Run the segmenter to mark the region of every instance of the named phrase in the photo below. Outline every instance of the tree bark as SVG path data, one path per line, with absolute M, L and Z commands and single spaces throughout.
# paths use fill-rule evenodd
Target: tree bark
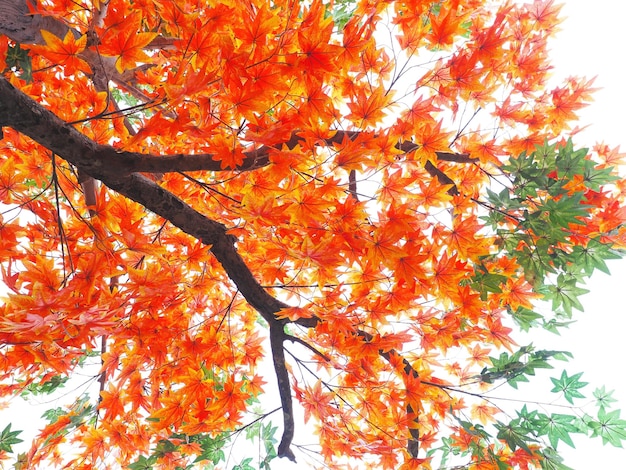
M 60 21 L 54 18 L 31 12 L 32 4 L 27 0 L 0 0 L 0 33 L 5 35 L 15 42 L 25 44 L 45 44 L 40 31 L 45 30 L 51 32 L 62 39 L 70 28 Z

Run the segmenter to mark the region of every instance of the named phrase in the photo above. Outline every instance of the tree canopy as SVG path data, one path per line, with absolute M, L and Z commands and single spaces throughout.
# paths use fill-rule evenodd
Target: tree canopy
M 592 80 L 574 77 L 557 84 L 550 82 L 549 40 L 559 25 L 559 6 L 545 0 L 522 3 L 475 0 L 408 1 L 190 0 L 4 0 L 0 6 L 0 267 L 5 290 L 0 301 L 0 397 L 52 393 L 94 362 L 96 390 L 46 413 L 44 426 L 27 453 L 13 456 L 20 424 L 7 425 L 0 434 L 0 459 L 18 458 L 14 468 L 226 468 L 226 450 L 240 432 L 262 445 L 234 468 L 270 468 L 272 458 L 314 455 L 329 468 L 370 468 L 566 469 L 558 450 L 578 432 L 621 447 L 626 427 L 607 390 L 595 388 L 593 410 L 579 408 L 577 400 L 589 396 L 579 372 L 560 371 L 552 378 L 553 392 L 572 405 L 564 411 L 523 405 L 513 417 L 488 395 L 502 381 L 516 388 L 570 353 L 517 344 L 516 333 L 539 327 L 558 333 L 581 307 L 584 279 L 620 255 L 626 243 L 625 183 L 617 176 L 623 155 L 608 145 L 577 143 L 576 112 L 591 100 Z M 297 427 L 314 427 L 318 446 L 293 440 Z M 263 408 L 264 396 L 279 394 L 280 411 Z M 296 401 L 303 410 L 306 424 L 293 418 Z

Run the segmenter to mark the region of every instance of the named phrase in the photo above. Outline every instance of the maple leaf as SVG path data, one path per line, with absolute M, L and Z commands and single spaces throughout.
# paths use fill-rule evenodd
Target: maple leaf
M 455 0 L 442 5 L 438 12 L 429 14 L 429 19 L 432 32 L 426 36 L 434 46 L 446 47 L 452 45 L 454 41 L 454 36 L 461 31 L 460 26 L 464 19 L 464 15 L 460 14 L 457 10 L 459 6 L 459 1 Z
M 303 23 L 297 32 L 297 38 L 299 49 L 296 58 L 298 66 L 303 70 L 314 70 L 318 73 L 329 73 L 338 69 L 339 65 L 337 59 L 341 51 L 340 45 L 330 43 L 329 39 L 332 32 L 333 26 L 332 17 L 325 15 L 321 2 L 314 2 L 305 14 L 303 18 Z
M 559 13 L 563 5 L 557 4 L 552 0 L 534 0 L 534 2 L 529 6 L 532 20 L 536 22 L 538 27 L 545 28 L 549 30 L 555 28 L 562 21 L 559 17 Z
M 304 409 L 304 419 L 306 423 L 313 414 L 319 420 L 323 421 L 332 413 L 334 408 L 331 404 L 334 400 L 333 394 L 323 390 L 321 381 L 317 381 L 313 386 L 302 391 L 300 401 Z
M 219 161 L 222 169 L 231 168 L 235 168 L 240 165 L 244 161 L 245 157 L 242 149 L 233 141 L 232 136 L 217 135 L 213 139 L 211 144 L 214 151 L 213 159 Z
M 429 160 L 431 163 L 436 162 L 437 158 L 436 152 L 447 148 L 449 140 L 449 134 L 441 130 L 442 122 L 440 121 L 435 124 L 420 124 L 418 128 L 415 131 L 414 142 L 420 146 L 415 153 L 419 162 L 424 163 Z
M 472 407 L 471 414 L 472 418 L 478 419 L 483 425 L 485 425 L 494 421 L 494 417 L 501 411 L 497 407 L 491 406 L 483 402 L 483 403 L 473 405 Z
M 107 420 L 124 414 L 124 409 L 125 401 L 121 390 L 111 385 L 107 390 L 103 390 L 100 394 L 100 399 L 99 408 L 105 410 L 104 419 Z
M 103 459 L 110 450 L 107 440 L 106 434 L 103 430 L 89 427 L 81 437 L 81 442 L 84 443 L 87 452 L 93 462 Z
M 11 431 L 11 424 L 9 423 L 0 433 L 0 451 L 9 453 L 13 451 L 12 446 L 20 443 L 24 441 L 16 436 L 23 431 Z
M 288 319 L 293 321 L 299 318 L 312 318 L 312 313 L 310 308 L 298 307 L 289 307 L 287 308 L 283 308 L 278 315 L 277 318 L 282 319 Z
M 501 319 L 497 318 L 496 319 L 488 318 L 487 323 L 489 328 L 488 333 L 494 344 L 503 346 L 510 350 L 511 346 L 517 344 L 510 338 L 509 334 L 511 333 L 512 329 L 503 325 Z
M 36 45 L 29 48 L 32 52 L 40 54 L 45 57 L 53 63 L 63 66 L 65 75 L 73 75 L 80 71 L 86 74 L 91 74 L 92 70 L 86 61 L 78 56 L 85 50 L 87 42 L 86 34 L 76 38 L 70 29 L 62 40 L 52 33 L 42 29 L 41 34 L 47 46 L 40 46 Z
M 222 412 L 226 411 L 235 424 L 237 423 L 242 412 L 245 408 L 245 401 L 251 397 L 250 393 L 244 390 L 245 386 L 243 382 L 233 380 L 231 377 L 224 382 L 222 390 L 216 393 L 217 399 L 216 409 L 220 409 Z
M 612 148 L 607 145 L 603 143 L 599 143 L 594 146 L 594 150 L 603 161 L 603 165 L 610 167 L 614 166 L 618 166 L 624 163 L 624 159 L 626 158 L 626 154 L 619 152 L 619 147 Z
M 386 114 L 392 99 L 393 95 L 380 88 L 376 88 L 373 93 L 367 93 L 362 89 L 357 89 L 357 94 L 352 101 L 347 104 L 352 113 L 345 117 L 351 120 L 360 128 L 375 127 L 378 123 L 382 121 Z
M 233 30 L 237 38 L 245 43 L 260 47 L 265 46 L 268 39 L 276 29 L 280 27 L 279 19 L 271 13 L 270 8 L 266 5 L 262 5 L 255 13 L 253 21 L 244 23 L 241 27 L 236 27 Z
M 150 418 L 152 426 L 155 431 L 165 429 L 171 426 L 177 426 L 181 425 L 188 411 L 184 398 L 178 394 L 169 393 L 165 396 L 160 398 L 160 400 L 162 407 L 154 412 Z
M 114 27 L 108 30 L 104 35 L 98 49 L 101 54 L 116 57 L 115 67 L 120 74 L 126 70 L 136 68 L 138 63 L 146 63 L 150 62 L 150 56 L 145 52 L 144 48 L 152 42 L 158 35 L 158 33 L 152 32 L 140 32 L 142 28 L 141 23 L 141 16 L 139 12 L 135 11 L 130 14 Z
M 432 273 L 433 279 L 440 292 L 446 297 L 455 295 L 459 282 L 464 275 L 464 270 L 466 266 L 464 262 L 457 260 L 457 255 L 448 256 L 445 252 L 440 258 L 433 260 L 434 264 Z
M 491 362 L 488 355 L 492 349 L 482 347 L 478 344 L 476 344 L 469 353 L 471 355 L 470 359 L 471 363 L 478 365 L 490 365 Z

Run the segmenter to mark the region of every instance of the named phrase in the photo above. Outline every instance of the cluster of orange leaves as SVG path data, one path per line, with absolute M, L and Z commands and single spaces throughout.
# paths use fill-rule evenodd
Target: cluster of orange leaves
M 158 183 L 211 218 L 227 225 L 238 239 L 237 248 L 258 281 L 295 308 L 283 312 L 285 318 L 316 317 L 322 320 L 314 329 L 291 331 L 319 351 L 319 377 L 294 375 L 294 392 L 308 416 L 322 420 L 318 430 L 323 458 L 377 456 L 376 468 L 396 468 L 413 421 L 406 413 L 407 400 L 418 410 L 421 449 L 428 450 L 446 430 L 451 414 L 471 406 L 430 383 L 461 383 L 477 373 L 497 349 L 515 345 L 505 308 L 530 307 L 536 297 L 518 266 L 510 258 L 492 256 L 488 270 L 508 277 L 502 293 L 491 293 L 486 302 L 466 283 L 480 258 L 497 253 L 493 238 L 481 225 L 476 200 L 501 162 L 565 132 L 589 97 L 591 82 L 573 78 L 552 89 L 548 83 L 547 41 L 559 23 L 557 6 L 548 0 L 519 4 L 466 0 L 389 2 L 358 0 L 351 20 L 339 31 L 331 16 L 332 4 L 291 0 L 151 1 L 39 0 L 32 13 L 54 16 L 82 34 L 60 38 L 42 31 L 43 44 L 31 46 L 32 82 L 6 70 L 11 82 L 97 142 L 144 153 L 213 153 L 224 171 L 194 173 L 195 181 L 172 171 Z M 103 388 L 96 423 L 62 433 L 73 412 L 43 429 L 28 456 L 32 466 L 45 461 L 87 469 L 113 460 L 125 465 L 173 432 L 218 434 L 245 424 L 246 400 L 264 391 L 258 365 L 267 354 L 266 333 L 206 247 L 138 205 L 102 187 L 90 217 L 74 172 L 57 156 L 8 128 L 0 145 L 0 266 L 7 291 L 0 307 L 0 393 L 6 397 L 47 376 L 70 374 L 84 355 L 101 349 Z M 596 193 L 596 223 L 578 227 L 580 240 L 613 229 L 620 221 L 614 209 L 625 190 Z M 93 87 L 89 58 L 95 55 L 111 62 L 126 82 L 112 95 Z M 247 148 L 271 145 L 270 164 L 248 172 L 236 172 Z M 403 351 L 420 378 L 401 378 L 402 363 L 383 359 L 379 351 Z M 440 162 L 434 152 L 451 150 L 477 158 L 475 163 Z M 360 131 L 359 137 L 329 146 L 319 145 L 337 129 Z M 424 169 L 426 161 L 434 164 L 456 183 L 457 195 Z M 467 352 L 467 364 L 443 367 L 443 361 L 450 350 Z M 604 145 L 593 153 L 608 164 L 619 163 L 620 154 Z M 148 108 L 125 117 L 115 112 L 114 99 L 122 109 L 140 100 Z M 534 460 L 520 450 L 504 457 L 523 468 Z M 383 45 L 379 25 L 392 29 L 398 43 Z M 472 436 L 457 428 L 454 439 L 460 448 L 469 447 Z M 472 412 L 485 423 L 495 411 L 476 404 Z M 420 149 L 405 155 L 394 145 L 411 139 Z M 340 371 L 333 388 L 321 384 L 324 372 Z M 302 140 L 294 149 L 279 146 L 296 131 Z M 489 130 L 466 117 L 479 107 Z M 0 35 L 0 70 L 11 40 Z M 58 450 L 68 441 L 77 452 L 72 461 Z M 348 174 L 356 171 L 357 195 L 348 190 Z M 200 450 L 192 446 L 174 460 L 179 464 Z M 405 466 L 427 468 L 429 462 L 407 459 Z M 401 97 L 391 88 L 408 85 L 409 95 Z M 373 335 L 366 342 L 356 328 Z M 471 468 L 490 468 L 488 461 Z

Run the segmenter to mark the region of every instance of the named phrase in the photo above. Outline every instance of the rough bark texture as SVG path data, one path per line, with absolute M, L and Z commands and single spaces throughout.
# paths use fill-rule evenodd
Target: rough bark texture
M 65 36 L 69 28 L 61 22 L 54 18 L 32 13 L 27 2 L 23 0 L 0 0 L 0 33 L 5 35 L 14 41 L 25 44 L 43 44 L 44 42 L 40 32 L 42 29 L 51 32 L 61 38 Z

